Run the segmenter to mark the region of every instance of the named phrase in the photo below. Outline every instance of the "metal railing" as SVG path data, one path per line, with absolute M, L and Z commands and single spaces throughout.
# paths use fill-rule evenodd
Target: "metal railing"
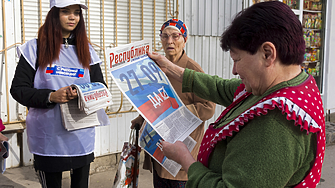
M 20 1 L 21 5 L 21 16 L 22 24 L 21 22 L 22 34 L 22 43 L 17 43 L 7 46 L 7 42 L 6 23 L 6 17 L 5 0 L 3 0 L 2 3 L 3 29 L 4 49 L 1 50 L 2 55 L 4 58 L 5 70 L 5 87 L 7 115 L 7 121 L 2 121 L 6 125 L 17 124 L 26 122 L 23 120 L 11 121 L 10 115 L 9 96 L 9 87 L 8 68 L 7 51 L 18 45 L 20 45 L 26 41 L 25 36 L 25 25 L 23 0 Z M 104 31 L 105 23 L 105 13 L 103 8 L 102 10 L 102 15 L 101 19 L 102 23 L 102 35 L 103 47 L 93 43 L 91 44 L 99 48 L 103 51 L 104 58 L 103 63 L 104 61 L 105 76 L 107 73 L 107 63 L 105 55 L 106 44 L 105 43 L 105 29 Z M 178 0 L 176 1 L 177 7 L 175 12 L 172 12 L 172 6 L 171 0 L 165 0 L 165 15 L 166 21 L 168 18 L 168 14 L 173 18 L 178 18 L 179 11 L 178 8 Z M 115 8 L 115 44 L 111 43 L 108 47 L 114 47 L 118 46 L 118 33 L 117 35 L 118 28 L 117 19 L 118 21 L 117 0 L 115 0 L 114 4 Z M 120 104 L 119 109 L 113 112 L 107 112 L 108 108 L 107 107 L 106 111 L 108 115 L 113 114 L 132 112 L 136 112 L 133 106 L 128 110 L 121 111 L 124 102 L 123 98 L 124 98 L 123 94 L 120 92 L 121 103 Z M 130 43 L 131 41 L 131 0 L 129 0 L 128 4 L 129 14 L 129 30 L 128 37 Z M 90 13 L 88 7 L 87 18 L 87 24 L 88 38 L 91 39 Z M 144 0 L 141 1 L 142 31 L 141 36 L 144 40 L 143 22 L 144 14 L 144 5 L 143 7 Z M 43 23 L 42 10 L 42 1 L 39 1 L 39 21 L 40 27 Z M 156 14 L 156 0 L 154 0 L 154 15 L 153 19 L 154 25 L 154 32 L 155 34 Z M 152 49 L 155 51 L 161 51 L 162 48 L 157 49 L 156 44 L 160 44 L 155 41 L 157 36 L 153 35 L 154 44 Z M 105 79 L 107 86 L 109 85 L 107 75 Z M 89 0 L 87 0 L 87 6 L 90 6 Z M 101 0 L 102 6 L 104 6 L 104 0 Z M 28 112 L 28 109 L 25 111 Z

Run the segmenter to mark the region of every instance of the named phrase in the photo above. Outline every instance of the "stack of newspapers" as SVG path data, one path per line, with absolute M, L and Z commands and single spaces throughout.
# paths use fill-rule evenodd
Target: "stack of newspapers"
M 78 96 L 77 100 L 75 99 L 68 102 L 60 105 L 62 117 L 63 125 L 68 131 L 73 130 L 96 126 L 100 125 L 98 111 L 103 111 L 99 113 L 104 113 L 104 109 L 108 106 L 112 105 L 112 99 L 111 94 L 104 84 L 97 82 L 92 82 L 94 83 L 76 84 L 71 85 L 72 88 L 77 90 Z
M 107 89 L 105 85 L 99 82 L 95 82 L 91 83 L 81 84 L 76 84 L 70 85 L 77 90 L 78 96 L 78 105 L 79 109 L 83 111 L 88 115 L 102 108 L 112 105 L 112 99 L 110 91 Z

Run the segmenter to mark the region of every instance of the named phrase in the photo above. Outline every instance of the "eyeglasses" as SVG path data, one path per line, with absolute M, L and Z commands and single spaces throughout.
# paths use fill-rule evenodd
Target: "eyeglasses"
M 180 33 L 174 33 L 170 35 L 165 33 L 161 33 L 163 34 L 160 34 L 160 37 L 162 41 L 167 41 L 169 38 L 171 36 L 173 40 L 178 41 L 176 40 L 180 40 L 179 39 L 182 34 Z

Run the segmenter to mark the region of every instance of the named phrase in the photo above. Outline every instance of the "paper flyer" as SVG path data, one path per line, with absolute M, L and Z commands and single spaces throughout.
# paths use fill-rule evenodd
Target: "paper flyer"
M 169 159 L 165 156 L 164 155 L 162 151 L 161 141 L 165 141 L 164 140 L 145 120 L 143 126 L 146 126 L 142 129 L 142 133 L 140 137 L 140 146 L 153 158 L 167 170 L 171 175 L 175 177 L 181 168 L 181 165 L 174 161 Z M 196 144 L 196 141 L 189 136 L 184 140 L 185 145 L 188 147 L 189 151 L 193 151 L 192 150 Z

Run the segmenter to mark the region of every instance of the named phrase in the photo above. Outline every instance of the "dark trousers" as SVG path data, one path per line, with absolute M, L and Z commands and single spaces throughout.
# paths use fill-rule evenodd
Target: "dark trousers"
M 163 178 L 162 178 L 158 175 L 156 170 L 154 168 L 153 170 L 153 180 L 154 188 L 185 188 L 186 184 L 186 181 L 171 180 Z
M 36 170 L 36 173 L 39 179 L 42 186 L 42 188 L 61 188 L 62 182 L 62 172 L 46 172 L 44 171 Z M 90 164 L 87 165 L 76 169 L 73 169 L 73 171 L 71 171 L 71 188 L 88 188 L 88 185 Z

